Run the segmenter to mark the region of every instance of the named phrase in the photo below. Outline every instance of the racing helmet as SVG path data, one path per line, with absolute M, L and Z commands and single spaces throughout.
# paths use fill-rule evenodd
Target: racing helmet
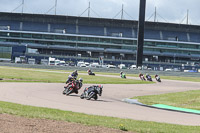
M 81 78 L 78 79 L 80 80 L 78 81 L 83 82 L 83 79 Z
M 98 85 L 99 88 L 103 88 L 103 85 Z
M 103 86 L 102 85 L 98 85 L 97 91 L 98 91 L 100 97 L 102 94 L 102 90 Z

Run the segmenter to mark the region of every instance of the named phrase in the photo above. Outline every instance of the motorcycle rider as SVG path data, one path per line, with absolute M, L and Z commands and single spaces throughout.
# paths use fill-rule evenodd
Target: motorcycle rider
M 147 80 L 150 79 L 151 79 L 151 77 L 147 72 L 146 75 Z
M 144 75 L 141 73 L 139 73 L 139 76 L 141 80 L 145 80 Z
M 101 85 L 94 85 L 86 88 L 85 87 L 83 94 L 84 92 L 85 97 L 88 97 L 88 93 L 99 87 L 102 91 L 103 86 Z M 101 92 L 102 93 L 101 91 L 99 95 L 101 96 Z
M 159 75 L 157 74 L 156 73 L 155 78 L 159 78 Z
M 69 75 L 67 80 L 66 83 L 66 84 L 75 80 L 75 78 L 74 78 L 70 75 Z
M 139 73 L 139 77 L 142 78 L 140 77 L 145 76 L 141 73 Z
M 75 80 L 78 76 L 78 73 L 76 69 L 74 72 L 72 72 L 71 76 L 75 78 Z
M 89 68 L 87 72 L 89 73 L 87 74 L 91 74 L 92 72 L 90 68 Z
M 160 80 L 160 76 L 157 74 L 156 73 L 155 78 L 158 82 Z
M 123 71 L 120 72 L 120 77 L 122 77 Z

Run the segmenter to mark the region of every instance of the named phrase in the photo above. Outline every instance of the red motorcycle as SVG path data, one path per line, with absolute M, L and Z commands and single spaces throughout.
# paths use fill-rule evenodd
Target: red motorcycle
M 63 92 L 64 95 L 68 95 L 72 93 L 74 93 L 78 94 L 78 90 L 81 89 L 82 85 L 82 81 L 84 81 L 80 78 L 79 80 L 74 80 L 71 82 L 70 82 L 65 86 L 63 87 L 65 88 Z

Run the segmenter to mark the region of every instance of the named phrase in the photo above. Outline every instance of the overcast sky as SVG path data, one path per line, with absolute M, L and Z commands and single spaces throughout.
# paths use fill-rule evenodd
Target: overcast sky
M 124 14 L 123 18 L 126 19 L 138 20 L 139 8 L 139 0 L 57 0 L 57 14 L 60 15 L 79 16 L 82 14 L 85 18 L 88 14 L 87 10 L 83 15 L 82 13 L 88 8 L 89 2 L 91 7 L 90 14 L 91 18 L 92 17 L 111 18 L 120 19 L 121 17 L 120 11 L 122 10 L 122 3 L 124 7 Z M 146 20 L 154 21 L 153 13 L 155 12 L 155 6 L 157 11 L 157 17 L 156 21 L 161 22 L 182 23 L 186 24 L 187 9 L 189 12 L 189 23 L 195 25 L 200 25 L 200 0 L 146 0 Z M 24 0 L 24 13 L 46 14 L 48 10 L 52 8 L 55 4 L 55 0 Z M 21 12 L 22 8 L 21 4 L 23 0 L 0 0 L 1 4 L 0 5 L 0 12 Z M 53 9 L 48 12 L 48 14 L 54 14 L 56 10 Z M 19 8 L 16 7 L 20 6 Z M 13 9 L 17 8 L 16 10 Z

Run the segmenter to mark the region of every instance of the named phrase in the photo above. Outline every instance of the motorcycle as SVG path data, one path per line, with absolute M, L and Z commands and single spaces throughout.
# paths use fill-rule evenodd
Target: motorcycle
M 92 75 L 95 76 L 95 73 L 91 72 L 88 72 L 88 75 Z
M 95 101 L 96 100 L 98 99 L 98 95 L 101 96 L 102 94 L 102 90 L 103 86 L 99 86 L 101 85 L 97 86 L 91 86 L 87 88 L 85 88 L 83 93 L 81 94 L 80 98 L 82 99 L 86 98 L 86 100 L 90 100 L 92 97 Z
M 155 78 L 157 82 L 161 82 L 161 80 L 159 76 L 156 76 Z
M 144 76 L 140 76 L 140 78 L 142 81 L 146 81 L 145 77 Z
M 126 76 L 123 72 L 121 75 L 121 78 L 125 78 L 126 80 Z
M 64 95 L 68 95 L 72 93 L 74 93 L 78 94 L 78 90 L 81 89 L 82 85 L 82 81 L 77 80 L 73 80 L 75 81 L 69 82 L 65 87 L 64 85 L 64 89 L 63 93 Z
M 152 79 L 150 75 L 149 75 L 147 76 L 146 77 L 146 78 L 148 81 L 152 81 Z

